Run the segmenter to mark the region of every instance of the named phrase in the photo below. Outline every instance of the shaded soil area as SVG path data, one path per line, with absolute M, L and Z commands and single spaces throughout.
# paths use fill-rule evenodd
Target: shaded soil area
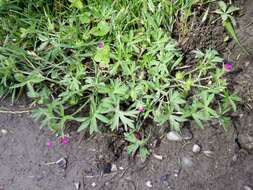
M 227 76 L 231 78 L 234 87 L 244 99 L 245 103 L 238 112 L 234 114 L 234 123 L 226 132 L 214 123 L 206 126 L 205 130 L 200 130 L 194 127 L 190 129 L 184 129 L 184 132 L 194 136 L 188 140 L 177 142 L 170 142 L 165 138 L 160 142 L 152 142 L 153 149 L 150 158 L 143 162 L 138 158 L 133 159 L 128 156 L 123 142 L 115 136 L 107 135 L 99 135 L 83 140 L 82 136 L 74 132 L 70 133 L 70 143 L 66 145 L 60 145 L 57 138 L 51 135 L 48 130 L 39 129 L 39 125 L 33 121 L 28 111 L 23 113 L 17 112 L 24 109 L 19 105 L 9 106 L 9 110 L 16 110 L 12 113 L 0 113 L 0 190 L 7 190 L 73 190 L 77 189 L 86 190 L 92 189 L 97 190 L 144 190 L 148 189 L 161 190 L 169 189 L 174 190 L 247 190 L 253 189 L 253 141 L 250 141 L 253 136 L 253 114 L 252 110 L 253 102 L 253 85 L 252 81 L 253 73 L 253 56 L 246 55 L 235 45 L 230 46 L 231 51 L 226 56 L 228 60 L 232 60 L 238 67 L 238 72 L 233 72 Z M 244 2 L 245 12 L 239 19 L 238 33 L 243 45 L 253 54 L 253 1 L 249 0 Z M 194 144 L 200 145 L 201 149 L 200 153 L 193 153 L 192 148 Z M 54 143 L 52 148 L 48 148 L 46 144 L 50 140 Z M 1 104 L 6 107 L 6 103 Z

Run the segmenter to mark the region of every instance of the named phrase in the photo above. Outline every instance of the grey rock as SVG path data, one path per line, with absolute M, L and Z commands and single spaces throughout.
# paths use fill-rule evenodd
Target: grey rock
M 170 131 L 167 135 L 167 139 L 171 141 L 182 141 L 183 139 L 178 133 L 174 131 Z
M 245 189 L 243 190 L 251 190 L 253 189 L 249 186 L 245 185 L 243 188 Z
M 193 160 L 192 162 L 191 158 L 187 157 L 182 157 L 181 160 L 181 164 L 183 168 L 189 168 L 193 166 Z
M 194 144 L 192 148 L 192 152 L 194 153 L 198 153 L 202 150 L 201 149 L 200 145 L 196 144 Z
M 242 148 L 249 151 L 253 151 L 253 136 L 252 136 L 248 134 L 239 134 L 238 137 L 238 141 L 241 147 Z
M 67 167 L 68 162 L 66 158 L 62 158 L 60 159 L 55 163 L 61 168 L 64 169 L 68 168 Z

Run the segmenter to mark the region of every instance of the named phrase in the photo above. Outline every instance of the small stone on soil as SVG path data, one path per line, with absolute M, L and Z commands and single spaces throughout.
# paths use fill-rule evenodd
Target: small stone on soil
M 60 168 L 65 169 L 67 168 L 67 164 L 68 162 L 66 158 L 62 158 L 60 159 L 55 163 L 60 167 Z
M 123 167 L 119 167 L 119 170 L 124 170 L 124 168 Z
M 193 166 L 193 161 L 188 157 L 182 157 L 181 159 L 181 163 L 183 168 L 189 168 Z
M 150 181 L 148 181 L 144 184 L 146 184 L 146 186 L 150 188 L 153 187 L 152 182 Z
M 5 129 L 1 129 L 1 133 L 4 135 L 5 135 L 9 132 Z
M 80 182 L 74 182 L 74 185 L 77 190 L 81 189 L 80 188 Z
M 163 160 L 163 156 L 155 154 L 153 154 L 154 158 L 158 159 L 159 160 Z
M 183 128 L 181 132 L 182 132 L 182 136 L 183 140 L 191 140 L 193 137 L 193 135 L 191 131 L 189 131 L 191 130 L 187 128 Z
M 96 185 L 96 183 L 94 182 L 90 185 L 93 187 L 97 186 Z
M 117 170 L 117 166 L 114 164 L 112 164 L 111 167 L 111 172 L 116 172 Z
M 249 186 L 245 185 L 244 188 L 244 190 L 251 190 L 253 189 Z
M 214 152 L 212 151 L 206 150 L 208 151 L 203 151 L 204 155 L 208 157 L 212 157 L 214 154 Z
M 195 153 L 199 153 L 201 150 L 201 148 L 198 144 L 194 144 L 192 148 L 192 152 Z
M 172 131 L 167 134 L 167 139 L 171 141 L 182 141 L 182 137 L 176 132 L 174 131 Z
M 248 134 L 242 134 L 238 135 L 238 141 L 241 147 L 242 148 L 249 151 L 253 150 L 253 136 L 252 136 Z

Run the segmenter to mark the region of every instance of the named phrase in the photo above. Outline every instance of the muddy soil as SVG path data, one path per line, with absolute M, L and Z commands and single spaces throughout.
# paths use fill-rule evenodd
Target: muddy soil
M 241 138 L 253 134 L 253 87 L 252 79 L 253 75 L 253 56 L 246 55 L 236 46 L 232 46 L 226 56 L 238 67 L 240 72 L 236 72 L 229 75 L 234 88 L 239 92 L 245 101 L 238 113 L 234 113 L 234 123 L 226 132 L 221 128 L 214 125 L 207 126 L 205 130 L 192 128 L 193 137 L 190 141 L 178 142 L 170 142 L 164 138 L 153 151 L 152 155 L 145 162 L 141 162 L 139 158 L 133 159 L 128 157 L 123 144 L 115 137 L 108 135 L 99 135 L 83 140 L 81 136 L 73 132 L 71 134 L 70 143 L 66 145 L 60 145 L 57 138 L 47 130 L 39 129 L 39 124 L 33 121 L 29 112 L 20 113 L 16 110 L 25 110 L 21 105 L 9 106 L 8 110 L 13 110 L 13 113 L 0 113 L 0 190 L 73 190 L 77 189 L 84 190 L 144 190 L 148 189 L 161 190 L 169 189 L 174 190 L 248 190 L 253 189 L 253 155 L 249 147 L 244 145 Z M 253 1 L 249 0 L 244 3 L 245 11 L 243 16 L 238 19 L 239 24 L 238 31 L 242 43 L 253 55 Z M 196 154 L 192 152 L 193 143 L 201 146 L 201 152 Z M 52 148 L 48 148 L 46 144 L 50 139 L 54 144 Z M 9 103 L 3 102 L 1 106 L 7 107 Z M 60 162 L 56 163 L 59 159 L 65 159 Z M 113 163 L 113 171 L 110 170 Z

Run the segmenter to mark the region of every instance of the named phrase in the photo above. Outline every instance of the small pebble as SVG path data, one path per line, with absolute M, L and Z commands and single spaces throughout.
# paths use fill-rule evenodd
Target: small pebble
M 77 190 L 81 189 L 80 188 L 80 182 L 74 182 L 74 185 Z
M 248 134 L 242 134 L 238 135 L 238 141 L 241 147 L 246 150 L 250 151 L 253 150 L 253 136 L 252 136 Z
M 180 170 L 174 170 L 174 177 L 178 177 L 180 172 Z
M 96 185 L 96 183 L 94 182 L 90 185 L 93 187 L 97 186 Z
M 60 167 L 60 168 L 65 169 L 67 168 L 67 164 L 68 162 L 66 158 L 62 158 L 60 159 L 55 163 Z
M 181 160 L 182 167 L 187 168 L 194 166 L 193 165 L 193 163 L 191 159 L 187 157 L 182 157 Z
M 232 159 L 234 162 L 237 161 L 238 157 L 239 156 L 235 155 L 232 157 Z
M 163 160 L 163 156 L 155 154 L 153 154 L 154 158 L 158 159 L 159 160 Z
M 117 166 L 114 164 L 112 164 L 111 168 L 111 172 L 116 172 L 117 170 Z
M 174 131 L 172 131 L 167 134 L 167 139 L 171 141 L 182 141 L 182 137 L 176 132 Z
M 206 150 L 208 151 L 203 151 L 204 154 L 208 157 L 212 157 L 214 154 L 214 152 L 212 151 Z
M 5 135 L 9 132 L 5 129 L 1 129 L 1 133 L 4 135 Z
M 244 190 L 251 190 L 253 189 L 249 186 L 245 185 L 244 188 Z
M 182 139 L 185 140 L 191 140 L 193 137 L 193 135 L 191 131 L 189 130 L 191 129 L 189 129 L 185 127 L 185 129 L 184 127 L 181 131 L 182 135 Z
M 123 170 L 125 169 L 121 166 L 120 165 L 119 170 Z
M 153 187 L 152 182 L 150 181 L 148 181 L 144 184 L 146 184 L 146 186 L 150 188 Z
M 192 148 L 192 152 L 195 153 L 199 153 L 201 150 L 201 148 L 198 144 L 194 144 Z

